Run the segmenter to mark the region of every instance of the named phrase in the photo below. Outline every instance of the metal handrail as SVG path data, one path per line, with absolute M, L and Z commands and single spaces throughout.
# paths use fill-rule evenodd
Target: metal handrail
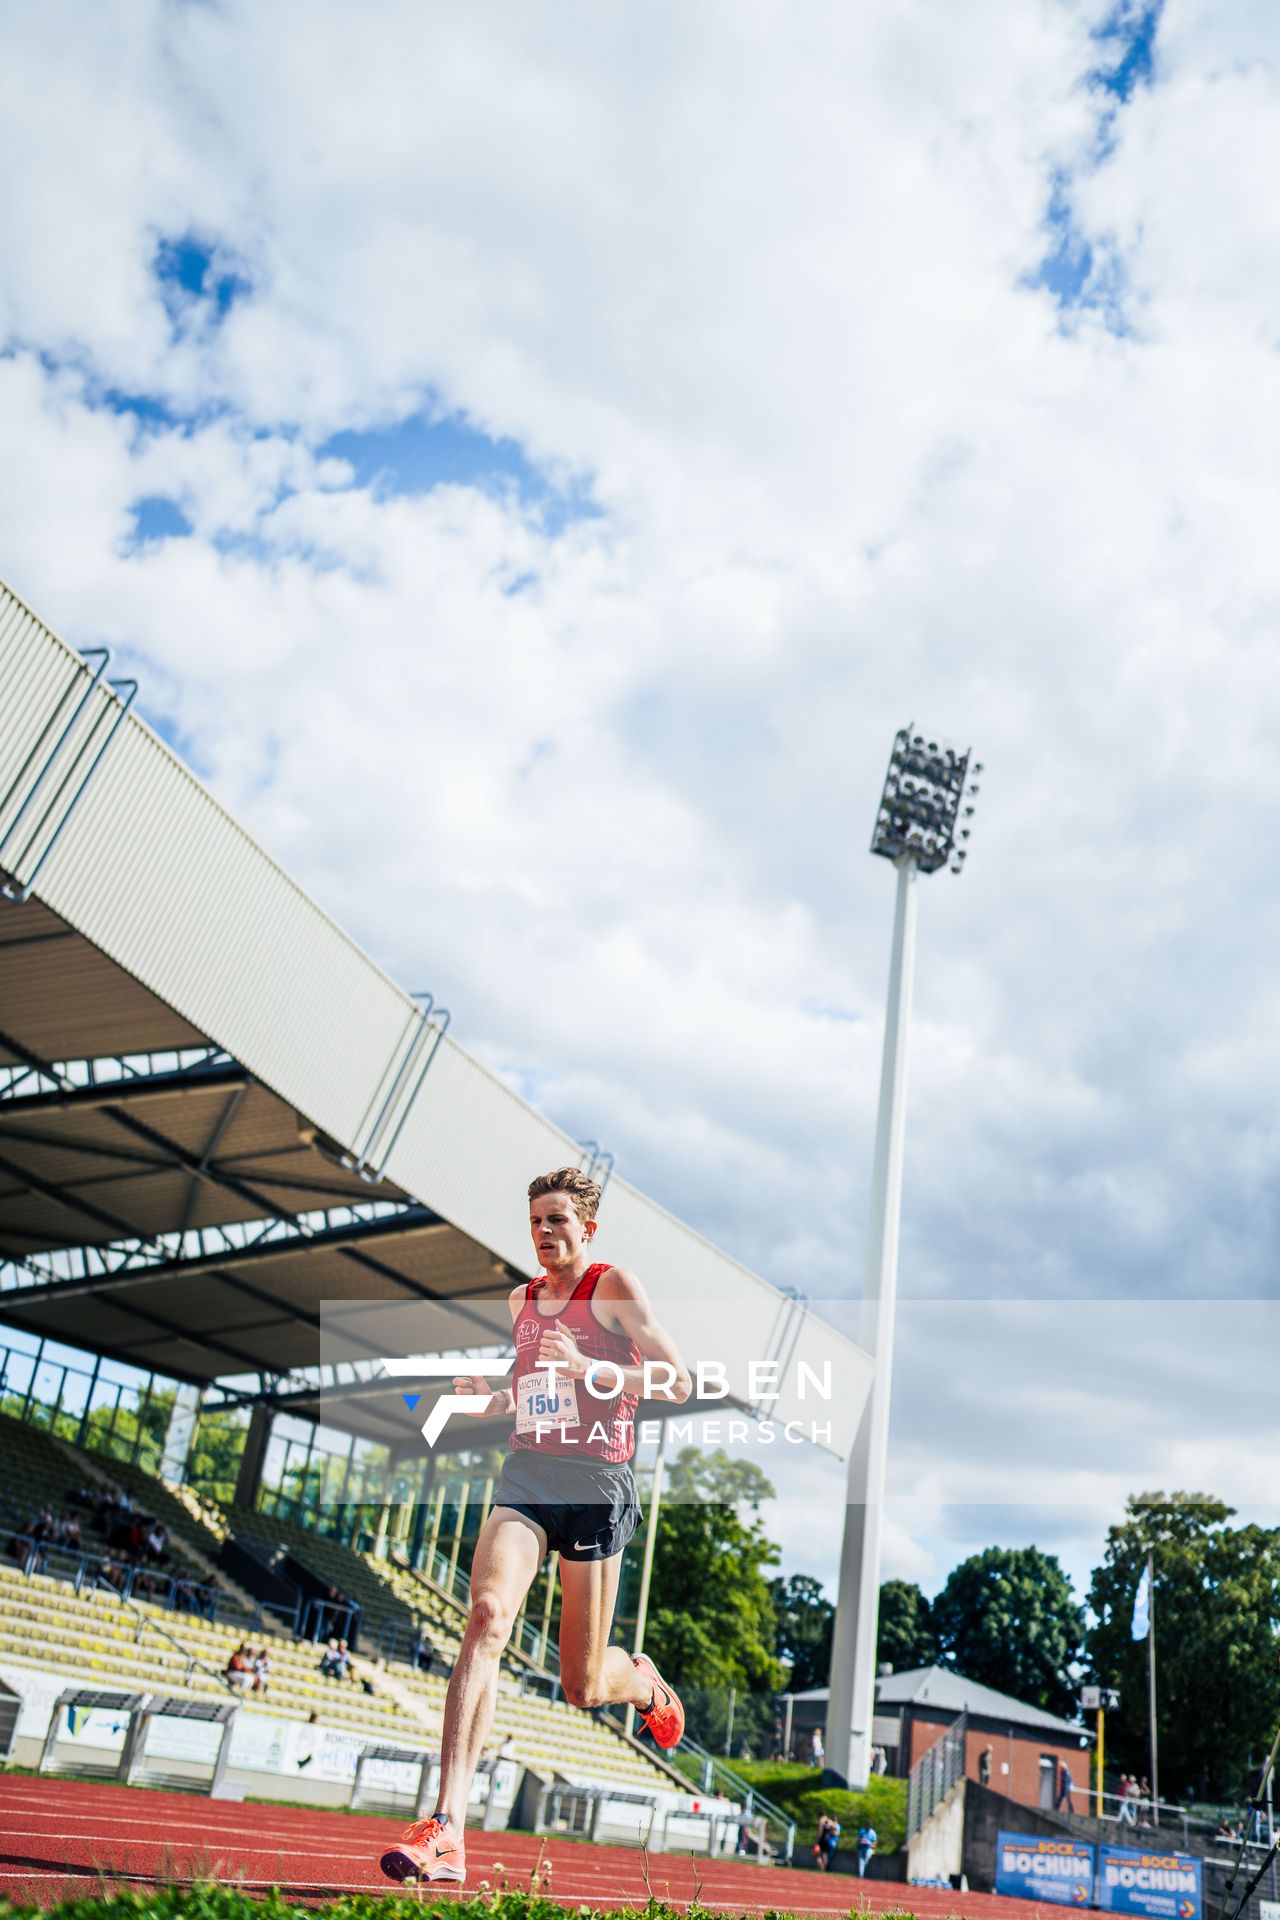
M 60 841 L 87 790 L 101 766 L 139 691 L 137 680 L 130 678 L 106 683 L 118 707 L 113 718 L 110 705 L 94 717 L 33 830 L 20 850 L 8 859 L 11 880 L 0 884 L 0 897 L 22 903 L 30 898 L 41 870 Z M 110 650 L 94 648 L 90 651 L 107 655 L 92 680 L 10 825 L 0 845 L 7 844 L 53 771 L 88 700 L 98 690 Z M 24 883 L 19 880 L 18 869 L 35 848 L 60 805 L 63 812 Z M 85 757 L 97 747 L 65 804 L 63 800 Z M 103 739 L 98 738 L 102 718 L 108 721 Z M 61 701 L 53 722 L 61 711 Z
M 706 1748 L 686 1731 L 681 1740 L 681 1747 L 702 1761 L 702 1786 L 705 1793 L 718 1786 L 727 1789 L 728 1796 L 742 1801 L 746 1814 L 763 1813 L 767 1820 L 782 1830 L 786 1837 L 785 1858 L 792 1859 L 795 1845 L 796 1823 L 788 1813 Z
M 221 1587 L 211 1582 L 192 1582 L 187 1575 L 162 1573 L 99 1549 L 70 1548 L 54 1542 L 36 1540 L 27 1530 L 8 1527 L 0 1519 L 0 1536 L 27 1549 L 19 1564 L 24 1577 L 40 1575 L 70 1583 L 77 1593 L 98 1583 L 131 1603 L 139 1598 L 134 1591 L 136 1575 L 156 1583 L 163 1590 L 147 1597 L 147 1604 L 159 1605 L 178 1615 L 187 1613 L 208 1623 L 252 1632 L 264 1629 L 264 1613 L 273 1613 L 290 1632 L 296 1632 L 296 1622 L 286 1609 L 275 1609 L 260 1603 L 247 1615 Z M 108 1580 L 99 1582 L 99 1571 L 104 1560 L 118 1564 L 126 1576 L 123 1591 Z M 179 1605 L 178 1591 L 181 1586 L 198 1605 Z
M 434 1592 L 465 1615 L 470 1605 L 470 1575 L 459 1565 L 454 1566 L 450 1577 L 450 1557 L 437 1548 L 425 1555 L 420 1566 L 392 1554 L 386 1556 L 391 1562 L 425 1581 Z M 542 1633 L 531 1620 L 523 1620 L 509 1650 L 518 1659 L 538 1672 L 559 1678 L 559 1656 L 557 1644 L 548 1636 L 545 1653 L 541 1651 Z
M 155 1595 L 156 1603 L 166 1605 L 173 1611 L 192 1611 L 211 1623 L 216 1623 L 222 1591 L 211 1583 L 194 1584 L 183 1575 L 163 1573 L 98 1549 L 71 1548 L 57 1542 L 41 1540 L 25 1529 L 9 1530 L 0 1521 L 0 1530 L 7 1531 L 11 1558 L 13 1545 L 24 1545 L 27 1550 L 20 1564 L 25 1578 L 40 1574 L 69 1581 L 78 1593 L 87 1584 L 100 1578 L 100 1570 L 104 1560 L 119 1565 L 126 1577 L 123 1590 L 105 1579 L 100 1583 L 127 1600 L 132 1600 L 135 1581 L 138 1575 L 163 1587 L 163 1595 Z M 181 1583 L 193 1597 L 206 1601 L 209 1605 L 188 1609 L 178 1608 L 174 1595 Z M 46 1565 L 51 1559 L 63 1563 L 62 1567 Z
M 906 1837 L 912 1839 L 954 1785 L 965 1773 L 966 1738 L 968 1727 L 968 1714 L 961 1714 L 943 1734 L 920 1757 L 910 1769 L 908 1780 Z
M 236 1690 L 225 1673 L 210 1667 L 158 1622 L 143 1612 L 139 1604 L 117 1590 L 98 1576 L 98 1586 L 109 1593 L 134 1614 L 138 1623 L 135 1639 L 141 1639 L 144 1630 L 151 1630 L 171 1645 L 186 1661 L 185 1684 L 191 1684 L 192 1673 L 197 1671 L 219 1684 L 229 1693 L 235 1694 Z

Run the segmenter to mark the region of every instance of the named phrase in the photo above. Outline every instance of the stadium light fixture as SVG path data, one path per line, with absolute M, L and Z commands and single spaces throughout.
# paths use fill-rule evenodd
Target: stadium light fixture
M 890 1408 L 905 1126 L 906 1061 L 915 943 L 917 877 L 947 868 L 955 875 L 964 871 L 981 766 L 968 751 L 958 752 L 908 725 L 895 735 L 871 842 L 871 852 L 894 862 L 898 874 L 863 1296 L 861 1342 L 875 1362 L 873 1382 L 848 1465 L 845 1526 L 833 1644 L 826 1742 L 827 1767 L 851 1786 L 862 1789 L 869 1778 L 873 1728 L 882 1525 Z
M 971 754 L 948 748 L 907 727 L 895 736 L 871 842 L 871 852 L 896 862 L 910 858 L 922 872 L 930 873 L 949 865 L 953 874 L 962 871 L 967 852 L 970 829 L 978 787 L 968 776 L 982 774 L 982 763 L 971 763 Z

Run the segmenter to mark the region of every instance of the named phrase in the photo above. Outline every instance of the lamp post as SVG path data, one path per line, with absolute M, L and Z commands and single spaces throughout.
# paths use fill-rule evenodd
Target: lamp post
M 963 872 L 977 787 L 969 782 L 981 765 L 908 727 L 896 734 L 869 850 L 896 865 L 897 884 L 862 1312 L 861 1344 L 875 1362 L 873 1382 L 849 1462 L 846 1514 L 834 1635 L 827 1729 L 827 1767 L 857 1789 L 867 1784 L 872 1741 L 882 1517 L 889 1424 L 905 1127 L 906 1068 L 919 876 L 949 867 L 953 874 Z

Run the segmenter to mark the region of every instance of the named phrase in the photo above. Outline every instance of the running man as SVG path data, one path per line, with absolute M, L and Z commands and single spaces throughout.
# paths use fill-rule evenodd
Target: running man
M 515 1617 L 547 1552 L 560 1553 L 560 1680 L 567 1700 L 582 1708 L 632 1703 L 660 1748 L 674 1749 L 684 1732 L 684 1708 L 646 1655 L 632 1656 L 609 1643 L 623 1551 L 642 1517 L 632 1470 L 635 1412 L 639 1396 L 683 1403 L 693 1390 L 690 1376 L 634 1274 L 590 1259 L 601 1187 L 575 1167 L 536 1177 L 529 1187 L 530 1228 L 541 1276 L 512 1289 L 509 1300 L 516 1351 L 514 1387 L 490 1395 L 478 1415 L 513 1414 L 516 1421 L 492 1508 L 476 1544 L 472 1565 L 470 1614 L 445 1704 L 438 1804 L 434 1814 L 409 1826 L 400 1844 L 381 1857 L 382 1872 L 395 1881 L 465 1881 L 465 1818 L 474 1774 L 492 1725 L 500 1663 Z M 484 1396 L 489 1385 L 482 1377 L 459 1376 L 454 1390 Z

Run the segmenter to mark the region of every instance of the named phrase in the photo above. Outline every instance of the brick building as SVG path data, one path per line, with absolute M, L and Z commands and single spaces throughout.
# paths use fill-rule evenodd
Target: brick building
M 1060 1768 L 1065 1763 L 1072 1775 L 1074 1811 L 1086 1813 L 1092 1738 L 1088 1730 L 944 1668 L 932 1667 L 880 1676 L 876 1684 L 874 1740 L 886 1749 L 889 1773 L 903 1776 L 956 1721 L 965 1716 L 965 1776 L 982 1779 L 982 1754 L 990 1747 L 990 1788 L 1028 1807 L 1053 1807 Z M 829 1703 L 826 1688 L 789 1697 L 793 1743 L 806 1753 L 811 1728 L 824 1726 Z

